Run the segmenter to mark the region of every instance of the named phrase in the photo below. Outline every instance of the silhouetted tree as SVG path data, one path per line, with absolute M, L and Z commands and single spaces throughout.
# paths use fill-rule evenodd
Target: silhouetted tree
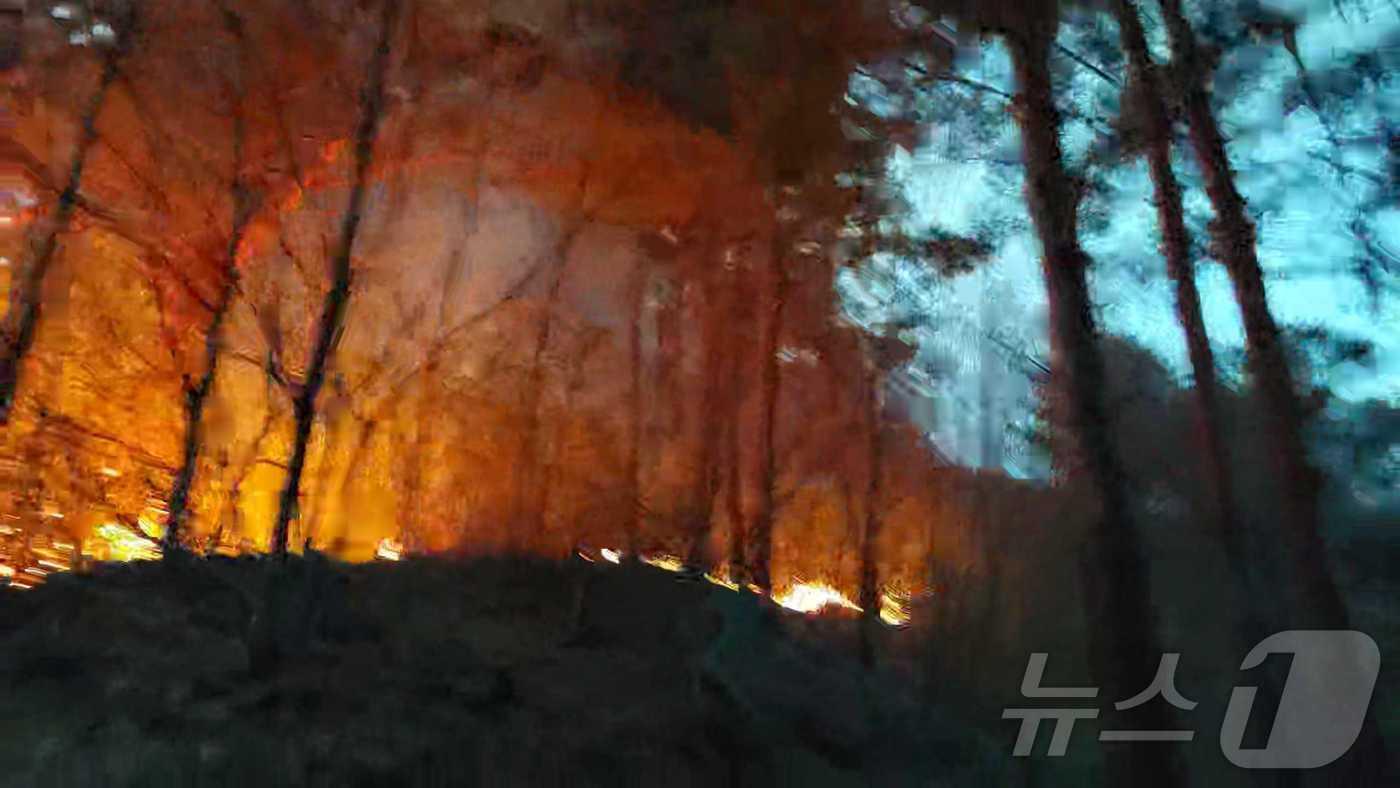
M 776 227 L 767 263 L 764 294 L 760 303 L 760 311 L 768 313 L 763 318 L 762 338 L 759 344 L 760 362 L 760 402 L 759 423 L 756 432 L 756 452 L 758 456 L 757 496 L 750 525 L 745 529 L 749 546 L 749 581 L 766 593 L 772 589 L 771 563 L 777 477 L 776 434 L 781 377 L 778 354 L 781 346 L 788 287 L 787 265 L 790 243 L 782 227 Z
M 1077 211 L 1081 196 L 1064 165 L 1060 137 L 1060 113 L 1054 103 L 1048 59 L 1058 20 L 1058 3 L 1026 10 L 1002 29 L 1011 54 L 1019 94 L 1015 113 L 1022 132 L 1027 180 L 1026 196 L 1032 219 L 1043 246 L 1043 266 L 1051 308 L 1050 329 L 1056 375 L 1067 399 L 1066 412 L 1078 456 L 1101 501 L 1102 510 L 1090 532 L 1084 573 L 1091 660 L 1096 677 L 1109 696 L 1129 697 L 1148 683 L 1160 657 L 1147 567 L 1135 522 L 1119 451 L 1111 436 L 1103 387 L 1104 369 L 1086 276 L 1090 260 L 1079 244 Z M 1106 752 L 1108 783 L 1165 786 L 1178 784 L 1178 764 L 1169 749 L 1161 748 Z M 1126 727 L 1139 730 L 1171 729 L 1170 716 L 1153 704 L 1117 713 Z
M 1233 499 L 1234 491 L 1224 439 L 1216 363 L 1202 312 L 1189 231 L 1185 219 L 1182 188 L 1172 165 L 1173 131 L 1158 67 L 1152 61 L 1139 12 L 1135 0 L 1115 0 L 1114 12 L 1119 24 L 1121 41 L 1131 67 L 1126 92 L 1125 115 L 1136 115 L 1136 130 L 1141 136 L 1153 185 L 1168 275 L 1175 284 L 1177 316 L 1184 332 L 1195 382 L 1195 393 L 1205 466 L 1203 475 L 1211 497 L 1217 529 L 1233 569 L 1243 577 L 1246 571 L 1242 537 Z
M 349 201 L 331 261 L 332 282 L 324 302 L 306 375 L 292 401 L 296 429 L 292 453 L 273 531 L 272 546 L 276 554 L 285 556 L 290 522 L 297 516 L 301 477 L 316 411 L 316 400 L 325 381 L 328 363 L 339 338 L 351 292 L 352 252 L 361 224 L 374 148 L 384 110 L 385 82 L 391 46 L 400 10 L 400 0 L 385 0 L 381 16 L 381 29 L 376 47 L 370 58 L 367 79 L 361 94 L 360 119 L 354 142 L 354 176 Z
M 639 257 L 628 279 L 626 296 L 628 304 L 628 382 L 627 405 L 628 409 L 627 448 L 624 473 L 625 497 L 625 553 L 629 560 L 635 560 L 640 547 L 639 538 L 642 517 L 642 455 L 645 424 L 643 380 L 644 375 L 643 322 L 645 315 L 650 268 L 645 257 Z
M 724 405 L 726 381 L 723 376 L 727 349 L 724 328 L 726 292 L 721 282 L 721 265 L 714 252 L 718 245 L 713 239 L 701 245 L 703 250 L 694 262 L 698 281 L 701 356 L 702 360 L 699 399 L 699 432 L 696 459 L 696 474 L 687 516 L 692 520 L 687 530 L 688 550 L 687 563 L 693 568 L 709 568 L 712 559 L 709 554 L 710 528 L 721 480 L 721 462 L 720 441 L 725 433 L 724 422 L 728 414 Z M 702 232 L 715 234 L 719 229 L 706 226 Z
M 202 448 L 202 425 L 204 409 L 215 382 L 223 340 L 224 322 L 238 292 L 240 250 L 248 224 L 258 206 L 258 199 L 247 182 L 244 157 L 247 118 L 244 106 L 247 76 L 241 67 L 246 61 L 246 48 L 241 19 L 226 7 L 221 9 L 226 30 L 235 43 L 241 69 L 232 78 L 233 169 L 230 187 L 232 207 L 231 227 L 221 272 L 223 283 L 205 334 L 204 371 L 193 385 L 186 382 L 185 399 L 186 413 L 184 458 L 169 495 L 164 550 L 167 556 L 180 548 L 180 540 L 188 510 L 188 500 Z
M 860 655 L 863 663 L 868 667 L 874 664 L 874 650 L 873 635 L 879 619 L 880 599 L 878 546 L 882 521 L 882 484 L 884 473 L 884 421 L 883 417 L 885 369 L 879 352 L 870 352 L 867 345 L 867 367 L 862 385 L 865 436 L 868 443 L 867 454 L 867 486 L 864 492 L 864 521 L 860 539 L 858 604 L 862 609 L 862 624 L 860 632 Z
M 1280 507 L 1282 522 L 1279 547 L 1296 586 L 1289 586 L 1294 595 L 1290 609 L 1281 611 L 1287 626 L 1346 629 L 1350 617 L 1327 563 L 1326 549 L 1320 533 L 1320 477 L 1309 461 L 1303 432 L 1304 413 L 1296 391 L 1281 333 L 1271 311 L 1257 249 L 1257 231 L 1243 195 L 1238 190 L 1225 140 L 1211 105 L 1209 89 L 1211 64 L 1178 0 L 1159 0 L 1170 40 L 1191 140 L 1214 213 L 1212 253 L 1228 271 L 1242 318 L 1247 344 L 1247 367 L 1261 407 L 1272 446 L 1270 455 L 1286 505 Z M 1384 750 L 1372 718 L 1368 718 L 1367 732 L 1352 763 L 1371 774 L 1384 768 Z
M 60 236 L 66 233 L 79 201 L 83 177 L 89 154 L 98 138 L 98 121 L 111 87 L 119 77 L 122 63 L 132 46 L 138 20 L 136 0 L 124 0 L 113 7 L 116 12 L 111 22 L 115 38 L 104 46 L 101 72 L 96 86 L 83 111 L 67 179 L 52 214 L 37 238 L 27 248 L 26 260 L 21 261 L 19 284 L 12 289 L 9 308 L 5 316 L 0 359 L 0 423 L 7 422 L 14 403 L 23 362 L 33 344 L 41 314 L 44 283 L 58 249 Z

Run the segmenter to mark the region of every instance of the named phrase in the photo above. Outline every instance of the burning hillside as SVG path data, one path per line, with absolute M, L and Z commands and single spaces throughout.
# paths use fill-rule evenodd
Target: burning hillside
M 834 551 L 866 516 L 861 446 L 832 447 L 829 437 L 867 420 L 870 351 L 860 331 L 833 318 L 835 262 L 820 255 L 854 201 L 824 176 L 865 156 L 840 138 L 820 102 L 842 95 L 844 61 L 894 44 L 898 33 L 877 12 L 844 7 L 790 29 L 783 7 L 701 11 L 675 29 L 620 3 L 579 10 L 550 2 L 508 12 L 426 2 L 357 10 L 267 2 L 243 9 L 157 1 L 104 7 L 69 4 L 26 19 L 26 60 L 6 77 L 7 192 L 16 206 L 0 250 L 40 279 L 12 279 L 13 388 L 3 440 L 14 571 L 27 569 L 34 537 L 80 546 L 72 560 L 146 557 L 163 542 L 213 555 L 315 547 L 350 560 L 369 560 L 386 538 L 414 553 L 506 551 L 564 558 L 580 543 L 612 543 L 717 566 L 699 553 L 735 559 L 765 588 L 819 576 L 857 596 L 855 556 Z M 883 482 L 908 510 L 910 529 L 890 527 L 888 582 L 922 589 L 928 528 L 914 519 L 937 509 L 916 473 Z M 785 40 L 783 59 L 715 49 L 696 93 L 678 71 L 638 71 L 679 38 Z M 891 423 L 891 461 L 930 466 L 917 440 Z M 805 151 L 770 135 L 795 123 L 812 127 Z M 805 412 L 823 408 L 830 423 L 813 434 Z M 37 242 L 44 256 L 30 264 L 19 246 Z M 65 176 L 82 190 L 65 197 Z
M 1394 4 L 1359 0 L 1074 3 L 932 0 L 0 0 L 0 491 L 0 720 L 0 772 L 27 784 L 475 782 L 860 785 L 1000 784 L 1233 785 L 1356 728 L 1353 744 L 1309 777 L 1324 785 L 1387 785 L 1400 679 L 1372 657 L 1397 645 L 1397 360 L 1396 195 Z M 1386 696 L 1315 737 L 1292 731 L 1294 673 L 1315 689 L 1334 679 Z M 1322 677 L 1277 670 L 1265 651 L 1304 632 L 1361 649 Z M 1295 752 L 1235 751 L 1263 722 L 1237 710 L 1238 666 L 1262 665 L 1255 689 Z M 1045 721 L 1035 698 L 1082 699 L 1041 758 L 1007 720 Z M 1061 689 L 1034 686 L 1050 654 Z

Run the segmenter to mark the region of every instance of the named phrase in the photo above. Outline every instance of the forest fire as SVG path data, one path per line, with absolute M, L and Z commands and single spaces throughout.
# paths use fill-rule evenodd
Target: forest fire
M 912 612 L 910 607 L 911 597 L 907 592 L 894 589 L 888 589 L 880 596 L 880 604 L 879 617 L 887 624 L 893 627 L 900 627 L 907 626 L 912 620 Z
M 1184 731 L 1180 703 L 1129 705 L 1164 654 L 1181 656 L 1183 696 L 1228 688 L 1242 641 L 1290 631 L 1363 633 L 1381 652 L 1400 648 L 1400 386 L 1400 213 L 1398 3 L 1386 0 L 1118 0 L 1111 3 L 950 0 L 0 0 L 0 453 L 0 588 L 0 652 L 0 719 L 13 720 L 0 772 L 43 784 L 212 782 L 415 783 L 468 775 L 495 785 L 606 784 L 672 769 L 678 783 L 764 785 L 789 774 L 805 784 L 1076 784 L 1100 766 L 1107 785 L 1216 784 L 1223 738 L 1202 733 L 1180 748 L 1077 745 L 1071 758 L 980 757 L 1032 654 L 1051 653 L 1061 677 L 1115 702 L 1094 720 L 1120 732 Z M 1317 783 L 1381 785 L 1400 680 L 1383 673 L 1355 750 Z M 1288 674 L 1259 689 L 1286 712 Z M 968 773 L 942 773 L 949 751 L 974 754 Z M 1192 722 L 1228 708 L 1212 698 Z
M 670 572 L 682 572 L 686 567 L 685 562 L 680 557 L 673 555 L 660 553 L 654 554 L 644 555 L 640 557 L 641 562 L 659 569 Z
M 830 607 L 834 608 L 861 611 L 861 608 L 844 595 L 841 591 L 825 583 L 797 581 L 784 591 L 776 593 L 773 598 L 782 607 L 801 613 L 818 613 Z
M 86 537 L 72 543 L 41 533 L 27 534 L 17 527 L 5 526 L 5 533 L 13 546 L 0 561 L 0 584 L 19 590 L 30 590 L 54 572 L 69 572 L 86 562 L 132 562 L 161 560 L 169 512 L 164 500 L 148 497 L 143 508 L 133 517 L 100 519 Z M 775 603 L 789 611 L 816 616 L 831 611 L 862 612 L 862 608 L 834 584 L 795 578 L 770 596 Z M 908 595 L 888 589 L 880 595 L 879 619 L 892 626 L 901 627 L 908 623 Z M 693 571 L 679 556 L 661 551 L 638 556 L 641 563 L 672 574 Z M 372 555 L 373 560 L 396 562 L 406 559 L 405 544 L 398 538 L 388 536 L 378 539 Z M 697 573 L 709 583 L 736 592 L 741 586 L 732 580 L 728 563 Z M 582 559 L 622 565 L 627 553 L 619 548 L 602 548 L 595 551 L 579 550 Z M 214 554 L 231 557 L 257 553 L 250 545 L 223 541 L 207 548 Z M 97 471 L 102 478 L 116 480 L 125 475 L 118 468 L 106 466 Z M 63 512 L 51 509 L 43 512 L 46 521 L 59 522 L 68 519 Z M 761 593 L 759 586 L 748 584 L 749 591 Z
M 68 118 L 66 91 L 26 78 L 3 88 L 25 98 L 0 110 L 8 206 L 37 210 L 36 220 L 0 235 L 1 252 L 35 277 L 10 276 L 9 335 L 35 338 L 11 349 L 15 381 L 0 373 L 8 488 L 43 492 L 12 499 L 27 532 L 68 532 L 91 560 L 151 560 L 170 548 L 227 556 L 312 546 L 347 562 L 405 559 L 398 525 L 412 526 L 414 551 L 512 547 L 516 536 L 549 556 L 597 519 L 620 524 L 640 515 L 613 510 L 616 499 L 647 500 L 656 544 L 671 544 L 686 520 L 710 509 L 713 530 L 750 531 L 751 552 L 771 564 L 774 534 L 797 528 L 876 539 L 858 495 L 819 480 L 870 473 L 865 450 L 836 451 L 778 434 L 797 391 L 825 396 L 831 435 L 868 420 L 874 350 L 861 327 L 835 316 L 837 261 L 816 231 L 857 208 L 840 189 L 804 208 L 801 188 L 766 182 L 768 109 L 732 106 L 733 122 L 668 105 L 643 84 L 619 90 L 610 66 L 527 32 L 535 23 L 503 20 L 461 38 L 485 45 L 471 98 L 510 110 L 462 113 L 454 101 L 420 103 L 408 86 L 458 85 L 433 64 L 461 60 L 446 38 L 419 41 L 424 59 L 361 58 L 366 89 L 345 90 L 346 37 L 325 31 L 346 24 L 396 50 L 427 29 L 422 19 L 463 22 L 451 4 L 428 2 L 410 32 L 395 25 L 397 2 L 311 32 L 277 2 L 244 12 L 151 0 L 154 8 L 207 22 L 193 43 L 79 2 L 33 53 L 97 66 L 87 101 Z M 906 516 L 879 529 L 888 541 L 932 538 L 917 518 L 942 516 L 930 485 L 935 473 L 916 426 L 882 418 L 888 492 Z M 197 64 L 158 106 L 120 97 L 129 75 L 181 60 Z M 796 103 L 766 69 L 746 66 L 732 76 L 792 108 L 788 119 L 830 120 L 822 101 Z M 831 9 L 833 31 L 850 22 L 885 31 L 868 38 L 852 30 L 851 52 L 888 44 L 887 15 Z M 399 222 L 343 222 L 383 206 L 351 204 L 365 195 L 426 201 Z M 810 152 L 813 182 L 829 182 L 851 164 L 836 139 Z M 841 576 L 814 547 L 775 551 L 812 576 Z M 255 50 L 297 85 L 293 102 L 252 75 Z M 772 277 L 792 261 L 784 248 L 822 263 L 785 286 Z M 927 561 L 912 552 L 886 562 L 892 575 L 917 579 Z M 844 94 L 844 71 L 813 73 L 813 90 Z M 45 277 L 66 283 L 67 299 L 40 313 Z M 745 24 L 792 35 L 764 11 L 744 9 Z M 695 568 L 712 583 L 738 590 L 724 564 Z M 394 275 L 386 266 L 388 248 L 424 263 Z M 408 107 L 422 109 L 411 125 L 437 130 L 408 145 Z M 800 508 L 773 497 L 779 482 L 803 493 Z M 825 58 L 830 42 L 794 39 L 796 48 Z M 679 572 L 677 556 L 645 554 L 646 564 Z M 63 527 L 37 515 L 50 507 L 71 513 Z M 585 557 L 617 565 L 623 552 L 612 548 Z M 161 145 L 141 129 L 180 129 Z M 519 266 L 491 250 L 498 244 L 519 250 Z M 822 593 L 798 586 L 789 607 Z M 776 302 L 790 305 L 781 321 L 765 319 Z M 178 170 L 192 160 L 209 170 L 198 177 Z M 747 404 L 717 382 L 759 397 Z M 610 13 L 578 21 L 609 28 Z M 707 494 L 697 479 L 728 480 Z M 812 520 L 806 508 L 846 515 Z M 82 185 L 65 199 L 64 176 Z M 888 341 L 878 363 L 899 355 Z
M 125 525 L 114 522 L 107 522 L 97 526 L 92 537 L 84 541 L 83 546 L 84 555 L 93 557 L 98 560 L 107 560 L 121 562 L 155 560 L 161 558 L 158 544 L 146 534 L 134 531 Z
M 386 537 L 380 541 L 376 547 L 375 557 L 381 560 L 394 561 L 398 561 L 402 560 L 404 551 L 403 544 L 397 540 L 389 537 Z
M 80 546 L 38 535 L 29 540 L 26 564 L 22 556 L 0 561 L 0 585 L 17 590 L 30 590 L 52 573 L 73 571 L 76 564 L 85 560 L 123 563 L 161 560 L 160 538 L 164 532 L 161 508 L 153 506 L 136 517 L 136 528 L 113 521 L 100 523 Z M 834 611 L 863 612 L 862 608 L 836 586 L 820 581 L 796 579 L 770 596 L 781 608 L 808 615 L 819 615 Z M 904 627 L 910 622 L 909 594 L 888 587 L 880 595 L 879 619 L 892 627 Z M 669 573 L 681 573 L 687 570 L 685 562 L 677 556 L 665 553 L 654 553 L 639 557 L 642 563 Z M 376 544 L 374 560 L 396 562 L 404 560 L 405 550 L 402 541 L 386 536 Z M 702 575 L 707 582 L 734 592 L 741 587 L 731 580 L 727 565 Z M 603 548 L 596 553 L 606 563 L 620 566 L 626 554 L 621 549 Z M 214 550 L 217 554 L 231 557 L 248 554 L 232 545 L 220 545 Z M 581 551 L 577 554 L 586 561 L 595 561 L 588 553 Z M 762 593 L 757 586 L 750 584 L 747 588 L 754 593 Z

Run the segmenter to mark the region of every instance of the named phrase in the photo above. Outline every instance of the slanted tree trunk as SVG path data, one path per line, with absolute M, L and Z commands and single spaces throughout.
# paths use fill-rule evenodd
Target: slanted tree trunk
M 629 380 L 628 398 L 629 420 L 628 446 L 625 467 L 626 502 L 625 523 L 625 553 L 629 560 L 635 560 L 640 548 L 640 534 L 643 515 L 641 499 L 642 495 L 641 461 L 645 416 L 643 382 L 643 325 L 649 269 L 645 260 L 638 260 L 628 284 L 629 318 L 628 326 Z
M 1263 273 L 1256 247 L 1256 228 L 1236 184 L 1224 138 L 1213 111 L 1207 85 L 1208 67 L 1179 0 L 1160 0 L 1177 71 L 1187 81 L 1181 85 L 1191 140 L 1215 215 L 1212 227 L 1213 255 L 1224 265 L 1231 279 L 1245 330 L 1248 369 L 1265 422 L 1276 485 L 1285 501 L 1278 512 L 1282 520 L 1278 546 L 1290 571 L 1292 604 L 1278 624 L 1292 628 L 1347 629 L 1349 617 L 1344 601 L 1327 564 L 1325 545 L 1321 536 L 1320 477 L 1309 461 L 1304 436 L 1302 405 L 1297 395 L 1281 334 L 1269 307 Z M 1359 743 L 1335 770 L 1360 784 L 1378 784 L 1388 767 L 1388 756 L 1373 715 L 1369 715 Z
M 702 359 L 699 413 L 699 440 L 696 457 L 697 471 L 689 515 L 693 519 L 690 527 L 687 562 L 694 569 L 708 569 L 712 561 L 709 552 L 711 523 L 720 482 L 719 443 L 727 410 L 724 405 L 723 379 L 725 349 L 723 325 L 726 315 L 723 290 L 718 281 L 718 265 L 712 253 L 713 244 L 706 244 L 704 253 L 697 262 L 701 291 L 701 303 L 698 310 L 701 330 Z
M 1043 265 L 1050 305 L 1052 353 L 1059 382 L 1067 398 L 1068 421 L 1088 477 L 1097 492 L 1102 508 L 1089 532 L 1084 572 L 1091 666 L 1105 697 L 1128 698 L 1149 685 L 1160 660 L 1148 573 L 1138 532 L 1131 518 L 1127 484 L 1118 449 L 1113 440 L 1104 395 L 1105 375 L 1086 277 L 1089 258 L 1080 245 L 1077 218 L 1078 194 L 1064 165 L 1060 137 L 1060 117 L 1053 98 L 1048 59 L 1054 26 L 1030 24 L 1006 35 L 1019 90 L 1017 113 L 1022 133 L 1027 180 L 1026 193 L 1030 213 L 1044 249 Z M 1116 747 L 1105 751 L 1109 785 L 1177 786 L 1178 766 L 1169 747 Z M 1107 715 L 1106 727 L 1136 730 L 1171 730 L 1175 725 L 1158 703 Z
M 1297 611 L 1302 617 L 1296 624 L 1330 628 L 1346 626 L 1347 614 L 1340 595 L 1325 564 L 1325 555 L 1319 533 L 1318 473 L 1309 465 L 1303 435 L 1301 404 L 1296 394 L 1280 332 L 1268 304 L 1264 279 L 1256 248 L 1256 227 L 1236 186 L 1225 142 L 1209 101 L 1204 62 L 1179 0 L 1160 0 L 1177 66 L 1189 81 L 1183 87 L 1190 137 L 1216 217 L 1213 226 L 1214 253 L 1229 273 L 1242 315 L 1248 349 L 1248 366 L 1267 425 L 1279 488 L 1288 501 L 1281 511 L 1302 592 L 1307 611 Z
M 774 232 L 765 302 L 763 306 L 769 313 L 764 323 L 764 334 L 761 343 L 760 423 L 757 432 L 758 475 L 752 524 L 747 528 L 751 554 L 750 581 L 764 593 L 772 591 L 771 567 L 773 526 L 777 477 L 775 440 L 781 377 L 778 355 L 782 338 L 788 279 L 786 271 L 787 247 L 785 235 L 780 226 Z
M 233 214 L 222 274 L 224 282 L 205 335 L 204 371 L 197 383 L 185 387 L 186 424 L 183 463 L 174 481 L 168 500 L 169 511 L 162 553 L 168 558 L 181 548 L 181 537 L 188 514 L 188 501 L 202 448 L 202 420 L 205 407 L 217 375 L 218 363 L 223 343 L 223 326 L 238 291 L 239 273 L 239 255 L 246 229 L 257 207 L 258 200 L 248 187 L 243 174 L 246 126 L 240 73 L 233 119 L 233 178 L 231 186 Z M 224 8 L 225 27 L 235 41 L 241 57 L 245 47 L 241 19 L 230 11 Z
M 1194 378 L 1197 414 L 1204 464 L 1204 479 L 1211 502 L 1217 532 L 1233 572 L 1243 581 L 1249 574 L 1234 500 L 1234 488 L 1220 410 L 1220 390 L 1214 357 L 1202 311 L 1189 232 L 1184 216 L 1182 188 L 1172 165 L 1173 133 L 1156 66 L 1152 61 L 1137 5 L 1134 0 L 1116 0 L 1114 10 L 1119 23 L 1122 45 L 1128 57 L 1130 69 L 1129 89 L 1136 91 L 1136 100 L 1125 104 L 1140 113 L 1150 175 L 1154 185 L 1156 206 L 1168 274 L 1176 286 L 1176 312 L 1185 336 Z
M 68 231 L 78 201 L 88 156 L 98 137 L 97 123 L 111 86 L 119 76 L 121 65 L 131 46 L 137 20 L 134 2 L 125 5 L 123 16 L 115 21 L 117 39 L 104 55 L 102 71 L 96 88 L 83 112 L 66 184 L 59 196 L 55 209 L 38 238 L 27 245 L 27 259 L 20 268 L 19 282 L 12 290 L 3 328 L 3 353 L 0 357 L 0 424 L 7 423 L 13 408 L 24 360 L 33 344 L 41 315 L 44 283 L 58 248 L 60 236 Z
M 730 528 L 727 563 L 730 581 L 742 586 L 748 582 L 746 557 L 748 546 L 745 530 L 746 526 L 743 508 L 743 456 L 742 425 L 744 402 L 742 381 L 744 377 L 742 348 L 746 344 L 740 326 L 745 325 L 743 305 L 742 279 L 736 274 L 730 277 L 730 307 L 728 311 L 729 331 L 725 334 L 729 344 L 728 361 L 728 389 L 726 403 L 725 509 Z
M 183 462 L 174 482 L 169 498 L 169 512 L 163 550 L 167 556 L 181 548 L 181 537 L 188 514 L 188 501 L 203 446 L 202 417 L 217 375 L 218 361 L 223 345 L 223 326 L 238 289 L 237 257 L 249 219 L 253 212 L 253 198 L 241 182 L 235 185 L 235 218 L 226 253 L 227 257 L 224 286 L 217 303 L 205 337 L 205 370 L 196 384 L 185 388 L 186 423 Z
M 861 536 L 859 597 L 858 603 L 862 609 L 859 643 L 860 659 L 867 668 L 873 666 L 875 658 L 874 639 L 879 620 L 880 604 L 878 546 L 882 523 L 882 493 L 884 457 L 882 384 L 883 372 L 877 359 L 871 357 L 863 386 L 866 423 L 864 427 L 868 444 L 868 475 L 865 496 L 864 525 Z
M 1167 270 L 1176 287 L 1176 313 L 1184 333 L 1195 382 L 1196 416 L 1203 463 L 1202 475 L 1210 505 L 1213 524 L 1241 600 L 1240 639 L 1245 650 L 1266 637 L 1268 616 L 1256 585 L 1234 499 L 1234 485 L 1220 405 L 1220 387 L 1195 277 L 1196 271 L 1191 255 L 1191 240 L 1184 216 L 1182 189 L 1174 170 L 1171 157 L 1174 135 L 1157 69 L 1152 61 L 1136 0 L 1115 0 L 1114 11 L 1119 23 L 1121 43 L 1130 63 L 1128 90 L 1136 90 L 1135 100 L 1124 103 L 1140 113 L 1149 171 L 1153 184 Z M 1268 667 L 1261 681 L 1266 697 L 1277 704 L 1287 677 Z M 1282 772 L 1261 777 L 1259 784 L 1282 786 L 1299 784 L 1296 774 Z
M 743 510 L 742 486 L 742 447 L 740 427 L 740 396 L 736 390 L 730 396 L 728 420 L 725 426 L 726 456 L 724 469 L 726 476 L 724 484 L 725 491 L 724 502 L 726 518 L 730 525 L 727 564 L 729 569 L 728 580 L 741 585 L 747 582 L 746 563 L 747 543 Z
M 355 173 L 349 201 L 331 263 L 333 280 L 324 302 L 314 345 L 304 380 L 293 396 L 295 438 L 273 533 L 273 552 L 285 557 L 290 523 L 297 516 L 301 478 L 315 416 L 316 399 L 325 381 L 327 366 L 340 334 L 351 293 L 352 253 L 361 222 L 371 165 L 384 109 L 384 86 L 392 42 L 400 10 L 400 0 L 385 0 L 381 20 L 382 27 L 376 48 L 370 59 L 367 80 L 361 94 L 361 115 L 355 138 Z

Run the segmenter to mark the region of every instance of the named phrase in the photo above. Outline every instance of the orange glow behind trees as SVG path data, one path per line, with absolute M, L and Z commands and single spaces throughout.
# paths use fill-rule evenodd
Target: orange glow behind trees
M 370 559 L 388 538 L 416 551 L 520 549 L 562 557 L 583 543 L 624 546 L 633 520 L 641 546 L 721 560 L 739 543 L 756 556 L 754 521 L 772 517 L 774 571 L 855 586 L 854 541 L 868 505 L 827 480 L 865 467 L 860 451 L 834 451 L 818 436 L 864 423 L 860 386 L 836 386 L 820 414 L 792 393 L 821 371 L 764 349 L 804 351 L 830 380 L 864 380 L 862 355 L 824 349 L 857 346 L 855 329 L 833 323 L 833 259 L 797 249 L 829 244 L 856 197 L 831 185 L 835 174 L 878 151 L 848 144 L 839 130 L 845 80 L 857 58 L 893 45 L 896 34 L 842 6 L 819 15 L 776 0 L 696 23 L 717 41 L 750 37 L 750 45 L 714 49 L 703 96 L 721 110 L 688 108 L 666 81 L 691 78 L 661 69 L 642 78 L 622 66 L 632 18 L 603 10 L 570 22 L 560 5 L 495 13 L 444 2 L 415 2 L 391 32 L 380 135 L 366 185 L 364 220 L 352 251 L 350 299 L 310 421 L 304 471 L 288 537 L 355 559 Z M 359 10 L 332 3 L 150 3 L 140 32 L 98 115 L 82 188 L 44 288 L 44 311 L 2 450 L 20 461 L 5 486 L 24 528 L 91 536 L 101 524 L 164 516 L 190 441 L 196 445 L 179 539 L 194 550 L 267 550 L 295 443 L 293 406 L 310 371 L 331 256 L 353 178 L 359 83 L 378 33 L 378 5 Z M 72 156 L 82 113 L 66 98 L 75 63 L 92 73 L 104 55 L 57 41 L 36 43 L 22 74 L 5 84 L 12 144 L 40 166 L 39 216 L 55 209 L 54 175 Z M 927 468 L 902 484 L 893 479 L 876 505 L 935 511 L 934 468 L 911 439 L 890 449 L 889 464 Z M 889 537 L 928 544 L 927 527 L 894 516 Z M 652 54 L 674 45 L 665 26 L 630 44 Z M 582 49 L 558 31 L 570 23 L 595 31 L 597 47 Z M 186 405 L 212 369 L 193 438 Z M 913 557 L 888 576 L 921 587 L 921 563 Z M 773 374 L 783 379 L 770 413 L 758 392 Z M 776 297 L 768 282 L 776 269 L 792 284 Z M 644 396 L 630 393 L 634 365 Z

